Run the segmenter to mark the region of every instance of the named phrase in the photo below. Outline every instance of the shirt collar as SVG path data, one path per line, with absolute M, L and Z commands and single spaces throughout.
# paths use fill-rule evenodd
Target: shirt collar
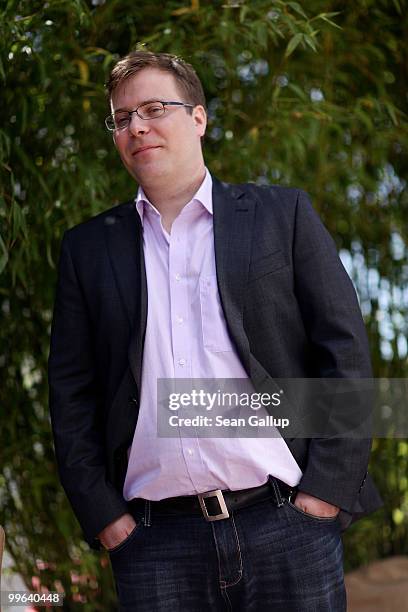
M 212 216 L 213 212 L 212 191 L 212 178 L 209 170 L 205 168 L 206 172 L 205 177 L 199 188 L 192 198 L 191 202 L 195 200 L 201 203 Z M 143 226 L 145 206 L 148 205 L 155 214 L 160 215 L 159 211 L 156 208 L 149 200 L 145 194 L 142 187 L 139 186 L 135 200 L 136 209 L 140 217 Z

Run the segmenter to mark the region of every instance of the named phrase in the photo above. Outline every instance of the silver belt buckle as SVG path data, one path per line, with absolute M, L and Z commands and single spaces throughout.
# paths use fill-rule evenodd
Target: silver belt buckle
M 204 517 L 208 521 L 215 521 L 225 519 L 230 517 L 223 495 L 222 491 L 218 489 L 200 494 L 197 495 Z M 221 509 L 221 513 L 216 515 L 209 515 L 204 500 L 211 497 L 216 497 Z

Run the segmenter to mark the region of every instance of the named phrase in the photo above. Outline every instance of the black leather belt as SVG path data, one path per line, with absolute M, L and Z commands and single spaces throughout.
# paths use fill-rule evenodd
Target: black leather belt
M 158 501 L 149 501 L 150 509 L 153 513 L 177 515 L 182 514 L 203 515 L 207 521 L 221 520 L 230 517 L 229 512 L 269 499 L 273 500 L 278 506 L 283 504 L 285 499 L 290 499 L 295 489 L 290 487 L 285 483 L 271 476 L 268 482 L 258 487 L 235 491 L 228 491 L 215 490 L 192 496 L 181 496 L 169 498 Z M 147 500 L 136 498 L 128 502 L 131 507 L 138 510 L 144 510 Z

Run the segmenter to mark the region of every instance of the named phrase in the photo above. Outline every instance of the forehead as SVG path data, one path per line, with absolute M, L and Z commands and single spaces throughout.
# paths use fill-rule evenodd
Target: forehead
M 145 68 L 127 79 L 117 87 L 112 96 L 111 103 L 112 108 L 133 108 L 147 100 L 154 99 L 173 101 L 182 100 L 182 96 L 176 80 L 172 74 L 155 68 Z

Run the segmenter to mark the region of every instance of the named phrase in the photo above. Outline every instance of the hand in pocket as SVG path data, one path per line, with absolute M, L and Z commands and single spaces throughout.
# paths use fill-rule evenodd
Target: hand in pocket
M 98 535 L 99 540 L 105 549 L 109 550 L 117 547 L 129 536 L 136 526 L 136 522 L 131 514 L 126 513 L 105 527 Z

